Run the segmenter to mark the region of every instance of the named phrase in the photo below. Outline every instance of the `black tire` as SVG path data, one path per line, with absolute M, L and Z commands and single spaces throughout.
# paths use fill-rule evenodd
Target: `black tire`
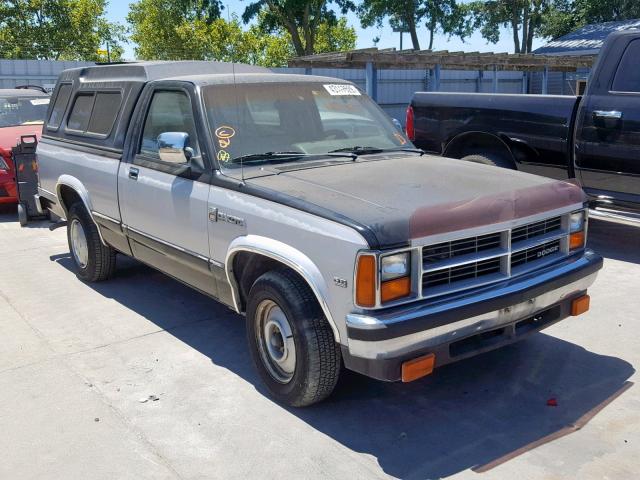
M 254 363 L 262 379 L 275 399 L 281 403 L 296 407 L 307 406 L 318 402 L 329 396 L 337 384 L 341 368 L 341 353 L 332 331 L 311 289 L 300 277 L 290 270 L 283 269 L 268 272 L 259 277 L 253 285 L 249 295 L 246 318 L 249 349 Z M 285 381 L 277 379 L 270 370 L 269 360 L 261 346 L 264 336 L 258 334 L 259 329 L 263 332 L 260 312 L 264 305 L 274 303 L 284 314 L 291 328 L 295 352 L 295 366 L 291 378 Z
M 484 153 L 478 153 L 472 154 L 462 157 L 462 160 L 477 163 L 498 167 L 510 169 L 515 169 L 515 166 L 512 161 L 509 160 L 498 154 L 490 152 Z
M 22 227 L 26 226 L 28 222 L 28 217 L 27 210 L 26 206 L 22 203 L 18 203 L 17 208 L 18 217 L 19 223 Z
M 67 221 L 67 235 L 70 252 L 77 269 L 76 274 L 82 280 L 89 282 L 95 282 L 107 280 L 113 275 L 116 265 L 116 251 L 110 247 L 104 245 L 101 241 L 97 227 L 82 203 L 75 203 L 69 209 Z M 72 244 L 72 226 L 76 221 L 79 223 L 86 238 L 87 249 L 86 264 L 82 265 L 78 260 L 78 256 L 74 252 L 74 248 Z

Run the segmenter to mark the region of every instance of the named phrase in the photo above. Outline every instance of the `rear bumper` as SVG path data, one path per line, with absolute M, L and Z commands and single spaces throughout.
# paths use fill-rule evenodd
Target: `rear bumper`
M 401 366 L 404 361 L 429 353 L 436 354 L 436 367 L 482 353 L 519 340 L 559 321 L 570 315 L 572 300 L 584 294 L 593 282 L 603 262 L 603 258 L 587 250 L 582 256 L 568 258 L 564 262 L 548 268 L 472 294 L 438 302 L 421 302 L 367 315 L 356 314 L 347 316 L 348 345 L 343 347 L 343 355 L 346 367 L 380 380 L 395 381 L 401 379 Z

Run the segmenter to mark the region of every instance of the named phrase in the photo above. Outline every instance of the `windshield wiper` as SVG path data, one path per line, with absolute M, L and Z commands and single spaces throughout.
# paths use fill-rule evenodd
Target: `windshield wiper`
M 395 151 L 402 151 L 406 152 L 419 153 L 421 156 L 425 154 L 424 150 L 412 148 L 384 148 L 365 146 L 354 146 L 352 147 L 346 147 L 330 151 L 330 152 L 351 152 L 355 154 L 361 155 L 374 154 Z
M 347 158 L 354 160 L 358 156 L 354 154 L 332 154 L 332 152 L 328 153 L 307 153 L 296 151 L 282 151 L 278 152 L 267 152 L 254 154 L 250 154 L 236 157 L 231 160 L 231 163 L 239 163 L 259 161 L 269 161 L 279 159 L 302 157 L 312 157 L 325 156 L 343 158 Z

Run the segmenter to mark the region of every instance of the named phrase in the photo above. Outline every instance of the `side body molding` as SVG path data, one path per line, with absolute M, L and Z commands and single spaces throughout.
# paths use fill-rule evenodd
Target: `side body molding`
M 306 281 L 316 297 L 333 331 L 336 342 L 340 342 L 340 334 L 327 304 L 328 287 L 318 267 L 303 253 L 287 244 L 266 237 L 254 235 L 246 235 L 235 239 L 230 243 L 225 262 L 225 267 L 227 278 L 232 290 L 234 306 L 237 312 L 241 313 L 239 289 L 233 270 L 233 259 L 238 252 L 250 252 L 260 254 L 273 259 L 293 269 Z

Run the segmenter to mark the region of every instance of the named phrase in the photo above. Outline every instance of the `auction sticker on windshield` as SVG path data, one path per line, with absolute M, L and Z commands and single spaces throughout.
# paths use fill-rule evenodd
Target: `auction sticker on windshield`
M 33 105 L 46 105 L 50 103 L 50 99 L 48 98 L 40 98 L 38 99 L 34 99 L 30 100 L 30 103 Z
M 359 91 L 355 86 L 346 84 L 323 84 L 324 87 L 330 95 L 335 96 L 357 95 L 358 96 L 362 94 Z

